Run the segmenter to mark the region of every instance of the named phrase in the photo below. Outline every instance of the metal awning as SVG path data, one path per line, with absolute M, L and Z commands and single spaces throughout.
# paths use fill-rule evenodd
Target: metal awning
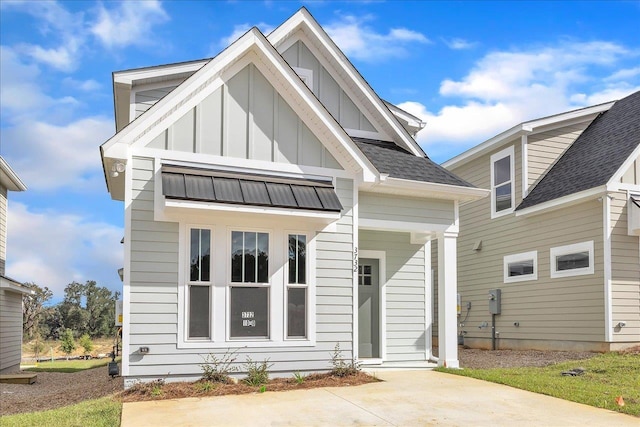
M 332 212 L 341 212 L 342 206 L 331 181 L 289 178 L 185 167 L 164 165 L 161 170 L 162 178 L 162 192 L 167 199 L 209 202 L 266 207 Z

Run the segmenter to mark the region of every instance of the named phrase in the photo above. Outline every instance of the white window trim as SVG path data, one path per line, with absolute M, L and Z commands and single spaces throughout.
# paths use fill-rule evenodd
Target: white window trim
M 491 218 L 494 219 L 514 212 L 515 208 L 515 153 L 514 146 L 511 146 L 492 155 L 490 159 L 490 176 L 491 204 Z M 510 174 L 511 194 L 511 208 L 496 212 L 495 193 L 496 186 L 494 184 L 494 163 L 510 155 Z
M 213 226 L 200 224 L 186 224 L 184 228 L 184 246 L 183 257 L 179 257 L 180 264 L 179 268 L 184 276 L 184 285 L 181 290 L 179 297 L 179 303 L 182 307 L 184 312 L 182 327 L 179 327 L 179 331 L 182 332 L 182 341 L 192 343 L 207 343 L 213 341 L 214 331 L 214 324 L 213 320 L 214 314 L 214 298 L 213 279 L 215 275 L 213 259 L 215 259 L 215 249 L 214 242 L 215 230 Z M 210 279 L 208 282 L 190 281 L 190 231 L 193 229 L 205 229 L 210 231 Z M 209 337 L 202 338 L 202 337 L 193 338 L 189 337 L 189 314 L 190 299 L 189 289 L 191 285 L 209 287 Z
M 386 263 L 386 251 L 370 250 L 360 250 L 358 254 L 358 266 L 360 258 L 371 259 L 378 259 L 379 263 L 379 304 L 380 314 L 379 318 L 380 344 L 380 358 L 358 358 L 359 362 L 367 361 L 370 363 L 376 364 L 387 361 L 387 333 L 386 329 L 387 321 L 387 302 L 386 298 L 387 288 Z M 354 275 L 357 282 L 358 271 L 356 268 Z M 357 330 L 358 326 L 356 323 L 353 328 Z M 359 342 L 355 341 L 354 346 L 358 346 Z M 355 309 L 358 309 L 357 304 L 355 304 Z
M 311 280 L 310 271 L 309 247 L 310 239 L 309 233 L 305 231 L 288 231 L 286 229 L 283 236 L 285 240 L 284 248 L 285 250 L 284 261 L 285 259 L 284 269 L 283 286 L 284 292 L 283 313 L 284 317 L 283 322 L 283 339 L 286 341 L 306 341 L 309 339 L 310 327 L 310 284 Z M 288 323 L 288 288 L 302 288 L 306 289 L 306 337 L 287 337 Z M 288 283 L 289 272 L 288 251 L 288 239 L 290 235 L 304 235 L 306 238 L 306 251 L 305 270 L 306 284 L 292 284 Z
M 555 247 L 550 249 L 550 278 L 558 278 L 594 274 L 594 241 L 589 241 L 557 247 Z M 589 255 L 589 267 L 575 269 L 558 271 L 557 268 L 556 257 L 583 251 L 588 251 Z
M 538 270 L 537 251 L 528 252 L 504 256 L 503 261 L 504 283 L 509 283 L 536 280 L 538 279 Z M 533 260 L 533 273 L 531 274 L 510 277 L 508 268 L 509 264 L 522 261 L 527 261 L 529 260 Z

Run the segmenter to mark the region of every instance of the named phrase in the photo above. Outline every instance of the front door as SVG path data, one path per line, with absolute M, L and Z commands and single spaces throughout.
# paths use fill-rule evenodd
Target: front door
M 359 340 L 358 344 L 359 354 L 359 358 L 380 358 L 380 304 L 379 297 L 380 293 L 379 270 L 379 259 L 371 259 L 359 258 L 358 275 L 358 332 Z

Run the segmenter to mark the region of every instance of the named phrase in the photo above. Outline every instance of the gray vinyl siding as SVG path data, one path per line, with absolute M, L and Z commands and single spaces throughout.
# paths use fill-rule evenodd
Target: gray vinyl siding
M 5 289 L 0 289 L 0 372 L 4 371 L 6 372 L 19 369 L 21 357 L 22 333 L 22 295 L 18 293 L 9 291 Z
M 285 60 L 293 67 L 311 70 L 313 74 L 313 85 L 312 90 L 318 98 L 332 115 L 344 128 L 349 129 L 360 130 L 372 132 L 376 132 L 375 128 L 328 72 L 303 42 L 298 41 L 286 50 L 282 55 Z
M 198 349 L 178 348 L 178 316 L 183 314 L 184 307 L 178 307 L 178 274 L 179 224 L 153 221 L 153 159 L 133 158 L 133 188 L 131 236 L 130 325 L 129 384 L 136 379 L 176 376 L 199 377 L 202 373 L 200 365 L 207 354 L 212 353 L 222 356 L 227 348 L 202 348 Z M 300 371 L 317 371 L 330 369 L 330 355 L 338 341 L 344 357 L 351 358 L 353 287 L 352 271 L 353 237 L 353 180 L 337 179 L 336 191 L 344 208 L 342 216 L 337 222 L 335 231 L 318 233 L 316 237 L 317 258 L 316 277 L 316 346 L 310 347 L 244 348 L 241 343 L 235 348 L 243 354 L 237 358 L 238 365 L 244 363 L 247 355 L 257 362 L 267 359 L 274 365 L 269 369 L 273 374 Z M 136 350 L 142 346 L 150 346 L 151 353 L 141 357 Z
M 638 236 L 628 236 L 627 215 L 628 204 L 626 192 L 613 192 L 611 202 L 611 262 L 612 284 L 612 324 L 616 325 L 621 321 L 627 322 L 624 328 L 614 328 L 613 336 L 614 342 L 622 342 L 627 341 L 640 342 L 640 241 Z
M 531 190 L 538 182 L 551 168 L 565 151 L 571 145 L 591 122 L 585 122 L 574 125 L 539 133 L 529 136 L 527 140 L 528 148 L 528 185 Z
M 267 79 L 254 65 L 249 64 L 229 79 L 194 108 L 189 111 L 148 144 L 151 148 L 217 155 L 246 159 L 259 160 L 272 162 L 341 169 L 337 161 L 310 130 L 294 110 L 277 92 Z
M 0 275 L 5 275 L 6 251 L 7 225 L 7 188 L 0 184 Z
M 472 307 L 463 329 L 467 338 L 490 338 L 490 327 L 479 328 L 483 322 L 491 323 L 486 295 L 489 289 L 502 288 L 502 314 L 496 317 L 500 340 L 506 343 L 509 339 L 564 341 L 602 341 L 604 337 L 604 280 L 602 222 L 602 204 L 595 200 L 531 217 L 516 217 L 512 214 L 490 220 L 490 199 L 486 198 L 460 206 L 460 233 L 458 239 L 458 288 L 462 298 L 462 306 L 471 301 Z M 550 248 L 594 240 L 595 273 L 589 275 L 550 279 Z M 537 250 L 538 268 L 538 280 L 504 283 L 503 270 L 503 256 Z M 489 154 L 452 170 L 462 178 L 481 188 L 490 188 Z M 521 199 L 520 144 L 516 144 L 516 206 Z M 479 252 L 472 249 L 477 240 L 482 240 L 482 248 Z
M 411 245 L 409 233 L 402 233 L 365 230 L 359 230 L 359 250 L 386 251 L 386 294 L 386 348 L 388 361 L 412 361 L 425 360 L 425 335 L 426 331 L 425 316 L 425 284 L 424 245 Z
M 135 116 L 136 118 L 146 111 L 157 102 L 165 96 L 174 89 L 176 85 L 169 86 L 155 89 L 139 91 L 135 93 Z
M 360 193 L 359 198 L 359 214 L 361 219 L 384 220 L 392 220 L 407 223 L 451 225 L 454 220 L 454 206 L 453 201 L 439 200 L 429 199 L 431 200 L 419 199 L 407 197 L 376 193 Z

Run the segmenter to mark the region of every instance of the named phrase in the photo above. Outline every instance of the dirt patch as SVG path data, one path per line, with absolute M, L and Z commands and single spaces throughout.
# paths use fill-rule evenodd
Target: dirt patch
M 37 372 L 37 381 L 33 384 L 10 384 L 0 383 L 0 415 L 41 411 L 79 403 L 85 400 L 94 399 L 114 394 L 123 390 L 123 378 L 109 378 L 107 366 L 71 373 Z
M 360 372 L 354 375 L 339 377 L 328 374 L 312 374 L 305 377 L 300 383 L 294 378 L 273 378 L 263 387 L 250 386 L 241 381 L 237 383 L 217 383 L 204 381 L 190 382 L 178 382 L 164 383 L 160 381 L 136 385 L 122 393 L 122 400 L 126 402 L 197 397 L 218 396 L 236 394 L 248 394 L 252 393 L 285 391 L 325 387 L 336 387 L 355 386 L 379 381 L 377 379 L 367 374 Z
M 552 351 L 522 350 L 491 350 L 469 349 L 459 349 L 459 355 L 460 367 L 465 368 L 482 369 L 520 367 L 540 367 L 571 360 L 576 360 L 587 359 L 595 356 L 600 353 L 588 352 Z

